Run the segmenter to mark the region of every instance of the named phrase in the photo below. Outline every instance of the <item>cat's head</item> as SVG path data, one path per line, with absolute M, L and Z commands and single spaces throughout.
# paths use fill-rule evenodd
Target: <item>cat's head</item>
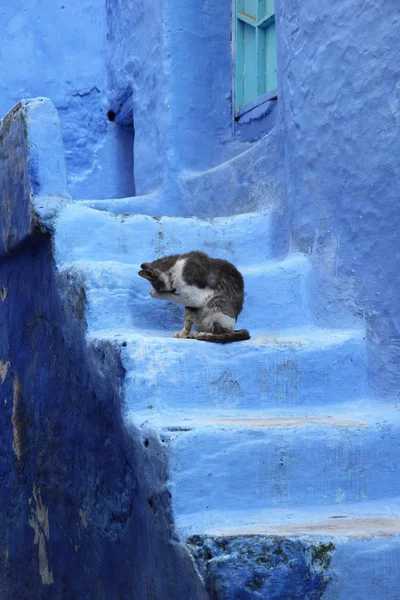
M 154 263 L 143 263 L 141 266 L 141 271 L 138 272 L 138 275 L 148 280 L 152 285 L 155 290 L 160 293 L 165 292 L 172 292 L 176 291 L 172 289 L 170 279 L 166 273 L 155 266 Z

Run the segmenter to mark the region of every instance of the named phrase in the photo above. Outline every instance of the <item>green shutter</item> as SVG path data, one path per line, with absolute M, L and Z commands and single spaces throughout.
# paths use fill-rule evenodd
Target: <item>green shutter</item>
M 236 89 L 236 107 L 239 107 L 276 88 L 277 82 L 276 40 L 275 25 L 274 0 L 236 0 L 236 67 L 235 71 Z

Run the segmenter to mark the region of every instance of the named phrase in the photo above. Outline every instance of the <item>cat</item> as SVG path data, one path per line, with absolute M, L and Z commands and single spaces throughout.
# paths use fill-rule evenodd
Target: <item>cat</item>
M 187 338 L 219 343 L 226 343 L 251 339 L 247 329 L 235 330 L 235 324 L 243 306 L 244 296 L 244 284 L 243 277 L 234 265 L 225 260 L 213 258 L 200 251 L 193 251 L 183 254 L 178 254 L 163 257 L 152 262 L 143 263 L 138 274 L 149 281 L 153 286 L 149 293 L 154 298 L 174 302 L 185 307 L 184 320 L 184 326 L 181 331 L 174 333 L 174 338 Z M 191 332 L 193 325 L 198 333 Z

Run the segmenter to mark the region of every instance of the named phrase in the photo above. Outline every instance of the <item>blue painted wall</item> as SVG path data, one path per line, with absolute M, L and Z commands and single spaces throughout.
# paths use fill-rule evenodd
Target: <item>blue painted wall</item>
M 45 215 L 54 215 L 62 203 L 67 201 L 62 146 L 58 135 L 59 121 L 49 101 L 39 99 L 19 104 L 0 124 L 0 323 L 0 385 L 1 399 L 0 422 L 0 597 L 5 600 L 18 598 L 104 600 L 164 598 L 168 599 L 205 598 L 201 583 L 187 554 L 174 536 L 165 481 L 166 474 L 159 465 L 143 464 L 143 445 L 128 434 L 121 417 L 121 384 L 124 373 L 117 347 L 111 343 L 98 341 L 89 347 L 85 338 L 85 291 L 80 282 L 59 273 L 55 266 L 53 245 Z
M 108 108 L 107 39 L 108 29 L 106 8 L 104 0 L 69 0 L 32 2 L 14 1 L 0 3 L 0 61 L 2 77 L 0 83 L 0 113 L 3 117 L 20 99 L 41 96 L 50 97 L 59 111 L 62 124 L 69 177 L 70 194 L 76 199 L 117 197 L 128 196 L 134 194 L 133 169 L 133 135 L 107 119 Z
M 400 5 L 394 1 L 379 3 L 372 0 L 362 3 L 352 0 L 336 3 L 314 0 L 303 3 L 277 0 L 279 69 L 279 96 L 280 110 L 277 127 L 285 145 L 286 195 L 292 242 L 299 250 L 310 253 L 319 276 L 317 309 L 322 322 L 343 323 L 345 306 L 353 317 L 365 320 L 368 332 L 370 376 L 377 393 L 397 394 L 399 383 L 400 325 L 397 298 L 400 285 L 398 232 L 400 228 L 398 184 L 400 180 L 400 113 L 399 96 L 400 64 L 397 51 L 400 16 Z

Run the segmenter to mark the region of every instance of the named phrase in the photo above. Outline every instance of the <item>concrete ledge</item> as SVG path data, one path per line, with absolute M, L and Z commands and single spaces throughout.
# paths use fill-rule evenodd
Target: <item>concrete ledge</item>
M 70 200 L 67 189 L 67 181 L 61 132 L 58 114 L 51 101 L 45 98 L 20 101 L 5 117 L 0 123 L 0 218 L 1 222 L 0 245 L 0 253 L 9 253 L 25 242 L 29 237 L 38 235 L 51 228 L 51 221 L 63 203 Z

